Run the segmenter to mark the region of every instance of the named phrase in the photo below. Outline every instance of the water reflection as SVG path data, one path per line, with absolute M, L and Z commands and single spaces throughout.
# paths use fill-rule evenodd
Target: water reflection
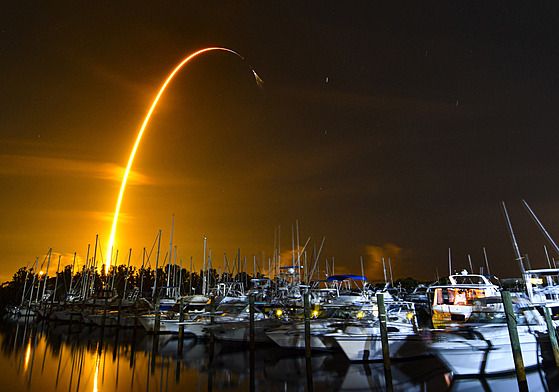
M 0 365 L 4 390 L 89 392 L 132 391 L 309 391 L 385 391 L 383 363 L 349 363 L 341 352 L 315 355 L 308 361 L 302 353 L 295 353 L 272 346 L 258 347 L 253 352 L 243 347 L 185 339 L 181 349 L 177 336 L 165 335 L 155 336 L 146 334 L 143 330 L 89 327 L 78 325 L 63 325 L 46 322 L 14 322 L 0 324 Z M 431 356 L 420 360 L 391 363 L 394 391 L 508 391 L 517 389 L 515 375 L 482 379 L 453 379 L 437 359 Z M 528 373 L 530 391 L 544 391 L 557 390 L 557 369 L 536 370 Z

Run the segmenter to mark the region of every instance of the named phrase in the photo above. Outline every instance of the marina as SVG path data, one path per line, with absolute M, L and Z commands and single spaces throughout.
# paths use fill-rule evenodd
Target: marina
M 64 296 L 60 287 L 42 284 L 27 273 L 19 306 L 10 306 L 2 324 L 3 355 L 20 386 L 30 391 L 39 390 L 45 381 L 62 390 L 118 391 L 128 385 L 129 390 L 172 391 L 187 387 L 202 390 L 327 390 L 344 391 L 375 390 L 449 391 L 475 388 L 478 381 L 485 390 L 505 390 L 507 385 L 515 385 L 520 390 L 552 390 L 557 384 L 559 364 L 556 318 L 545 305 L 534 306 L 525 292 L 509 292 L 500 286 L 497 279 L 463 271 L 426 287 L 426 300 L 413 290 L 389 290 L 389 285 L 371 285 L 363 275 L 334 275 L 322 285 L 302 283 L 298 268 L 288 268 L 278 277 L 227 281 L 227 276 L 213 275 L 214 280 L 202 280 L 201 293 L 183 296 L 184 281 L 178 286 L 162 286 L 157 297 L 142 296 L 136 286 L 129 293 L 108 289 L 111 276 L 97 277 L 97 290 L 93 290 L 85 277 L 75 279 L 79 291 L 88 293 L 87 297 L 72 296 L 72 301 L 60 301 Z M 174 282 L 162 269 L 160 273 L 161 282 Z M 79 284 L 86 284 L 86 289 L 80 291 Z M 57 288 L 60 297 L 52 298 Z

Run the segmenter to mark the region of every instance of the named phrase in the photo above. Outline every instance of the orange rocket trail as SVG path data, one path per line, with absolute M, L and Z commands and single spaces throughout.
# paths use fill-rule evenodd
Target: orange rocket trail
M 206 52 L 219 50 L 231 53 L 246 61 L 243 56 L 232 50 L 227 48 L 217 47 L 209 47 L 197 51 L 193 53 L 180 62 L 169 75 L 161 87 L 148 112 L 144 120 L 131 152 L 123 178 L 118 198 L 114 215 L 110 238 L 106 255 L 112 255 L 119 212 L 126 184 L 136 151 L 139 145 L 140 141 L 148 123 L 152 113 L 164 91 L 176 73 L 187 63 L 196 56 Z M 257 83 L 260 87 L 262 81 L 253 68 L 249 65 Z M 111 262 L 109 259 L 109 263 L 105 263 L 106 273 L 108 273 Z

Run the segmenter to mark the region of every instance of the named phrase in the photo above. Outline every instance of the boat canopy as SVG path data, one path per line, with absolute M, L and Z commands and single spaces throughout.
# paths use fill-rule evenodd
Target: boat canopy
M 367 278 L 363 276 L 353 275 L 332 275 L 334 276 L 329 276 L 327 279 L 327 281 L 342 281 L 347 279 L 362 280 L 367 281 Z
M 559 269 L 532 269 L 534 270 L 529 270 L 525 271 L 525 274 L 544 275 L 559 275 Z

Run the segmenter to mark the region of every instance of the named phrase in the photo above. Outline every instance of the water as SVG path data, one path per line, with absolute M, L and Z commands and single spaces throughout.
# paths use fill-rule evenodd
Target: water
M 314 354 L 308 362 L 303 353 L 284 350 L 273 346 L 257 347 L 253 353 L 245 348 L 186 339 L 180 354 L 177 338 L 170 335 L 153 336 L 139 330 L 122 330 L 74 325 L 61 325 L 45 322 L 7 322 L 0 325 L 0 369 L 2 389 L 6 391 L 86 391 L 99 392 L 122 391 L 303 391 L 385 391 L 384 371 L 382 363 L 361 364 L 348 362 L 342 353 Z M 483 379 L 453 379 L 442 364 L 434 357 L 392 363 L 394 391 L 504 391 L 517 390 L 516 375 Z M 548 370 L 537 369 L 528 373 L 529 391 L 546 391 L 557 390 L 556 369 Z

